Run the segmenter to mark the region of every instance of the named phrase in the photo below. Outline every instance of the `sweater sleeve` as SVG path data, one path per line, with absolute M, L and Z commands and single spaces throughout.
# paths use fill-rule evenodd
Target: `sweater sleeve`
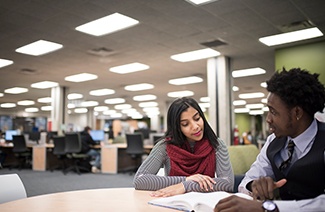
M 151 151 L 149 155 L 146 159 L 141 165 L 135 175 L 133 183 L 135 189 L 140 190 L 150 190 L 154 191 L 185 181 L 186 177 L 180 176 L 157 176 L 159 169 L 163 167 L 168 171 L 170 166 L 167 160 L 166 145 L 163 139 L 157 143 Z

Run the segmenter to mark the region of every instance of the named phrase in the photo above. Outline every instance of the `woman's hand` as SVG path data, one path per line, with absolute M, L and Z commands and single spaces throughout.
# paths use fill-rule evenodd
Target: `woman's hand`
M 154 197 L 167 197 L 185 193 L 185 189 L 183 183 L 177 183 L 179 184 L 172 185 L 162 189 L 156 191 L 151 193 L 150 195 Z
M 198 183 L 199 183 L 201 189 L 205 191 L 212 191 L 214 186 L 216 183 L 212 178 L 206 175 L 199 174 L 195 174 L 188 177 L 186 177 L 186 181 L 194 181 Z

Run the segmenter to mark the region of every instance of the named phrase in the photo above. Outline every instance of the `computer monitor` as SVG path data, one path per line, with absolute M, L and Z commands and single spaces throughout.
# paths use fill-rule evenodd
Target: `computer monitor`
M 12 142 L 13 138 L 12 136 L 14 135 L 18 135 L 18 131 L 16 130 L 6 130 L 5 133 L 5 140 L 10 142 L 11 140 Z
M 164 133 L 151 133 L 149 134 L 150 140 L 150 142 L 154 145 L 157 143 L 158 139 L 159 139 L 165 135 Z
M 29 139 L 30 141 L 34 141 L 38 142 L 40 139 L 40 132 L 31 132 L 27 133 L 29 134 Z
M 91 129 L 90 134 L 93 140 L 97 142 L 104 141 L 105 139 L 105 134 L 104 130 L 92 130 Z

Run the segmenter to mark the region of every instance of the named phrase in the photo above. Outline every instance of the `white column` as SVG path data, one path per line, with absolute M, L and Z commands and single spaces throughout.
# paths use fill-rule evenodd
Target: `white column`
M 155 131 L 160 132 L 161 128 L 160 130 L 160 119 L 159 117 L 161 116 L 157 115 L 154 115 L 150 117 L 150 129 L 153 130 L 157 130 Z
M 51 90 L 51 96 L 52 100 L 51 104 L 52 108 L 51 115 L 52 127 L 52 131 L 58 131 L 59 134 L 62 134 L 62 131 L 61 126 L 64 125 L 65 122 L 67 117 L 66 116 L 66 103 L 65 98 L 66 94 L 66 89 L 63 87 L 56 86 L 58 87 L 53 87 Z
M 210 105 L 208 118 L 211 126 L 215 131 L 218 137 L 220 137 L 227 145 L 231 145 L 232 133 L 232 106 L 231 101 L 232 97 L 231 80 L 229 66 L 229 59 L 224 56 L 218 56 L 220 57 L 208 59 L 207 64 L 207 73 L 208 95 L 210 99 Z

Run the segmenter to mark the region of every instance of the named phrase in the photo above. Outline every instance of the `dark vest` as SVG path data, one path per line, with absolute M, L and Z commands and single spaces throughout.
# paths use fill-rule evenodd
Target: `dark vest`
M 274 158 L 276 154 L 279 154 L 280 150 L 284 148 L 287 138 L 285 137 L 280 138 L 276 138 L 272 141 L 268 147 L 267 152 L 267 156 L 271 164 L 275 177 L 276 181 L 280 180 L 284 178 L 287 179 L 287 183 L 279 189 L 281 200 L 297 200 L 313 198 L 325 193 L 325 127 L 325 123 L 318 122 L 318 131 L 316 135 L 315 140 L 309 152 L 305 156 L 301 158 L 293 164 L 292 164 L 286 177 L 276 166 L 274 162 Z

